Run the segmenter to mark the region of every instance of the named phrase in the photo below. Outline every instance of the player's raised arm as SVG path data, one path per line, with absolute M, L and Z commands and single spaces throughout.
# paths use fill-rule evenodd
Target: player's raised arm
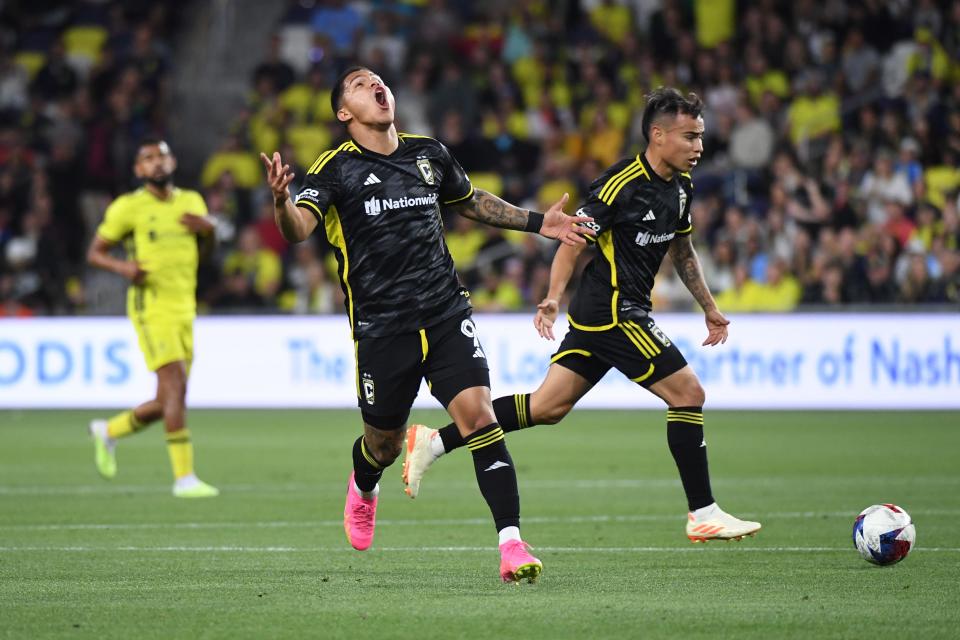
M 564 213 L 563 208 L 569 197 L 566 193 L 545 214 L 521 208 L 507 202 L 490 193 L 477 188 L 471 197 L 463 201 L 448 205 L 461 215 L 492 226 L 536 233 L 552 239 L 556 239 L 567 245 L 585 245 L 584 236 L 596 236 L 595 231 L 579 223 L 592 222 L 592 218 L 573 218 Z
M 705 320 L 708 330 L 708 336 L 702 344 L 706 346 L 713 346 L 720 343 L 725 343 L 727 339 L 729 322 L 718 309 L 715 301 L 705 281 L 698 257 L 692 243 L 691 234 L 677 235 L 671 242 L 669 252 L 673 264 L 678 275 L 705 313 Z
M 306 209 L 296 206 L 289 197 L 289 186 L 295 175 L 289 171 L 289 165 L 283 164 L 279 152 L 274 152 L 272 159 L 262 152 L 260 156 L 267 170 L 267 180 L 274 197 L 275 211 L 275 221 L 283 236 L 287 241 L 296 243 L 305 240 L 317 226 L 318 222 L 313 213 Z
M 534 325 L 540 336 L 546 339 L 554 340 L 553 326 L 559 313 L 559 303 L 573 274 L 578 257 L 585 248 L 584 244 L 560 246 L 555 255 L 551 266 L 548 296 L 538 305 L 534 321 Z

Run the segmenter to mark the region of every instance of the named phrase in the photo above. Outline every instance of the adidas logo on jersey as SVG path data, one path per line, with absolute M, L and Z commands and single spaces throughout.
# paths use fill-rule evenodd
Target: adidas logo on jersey
M 370 185 L 381 183 L 381 181 L 374 173 L 370 173 L 366 179 L 364 183 L 365 186 Z
M 643 217 L 642 221 L 654 221 L 656 218 L 652 210 L 653 209 L 649 209 L 647 214 Z

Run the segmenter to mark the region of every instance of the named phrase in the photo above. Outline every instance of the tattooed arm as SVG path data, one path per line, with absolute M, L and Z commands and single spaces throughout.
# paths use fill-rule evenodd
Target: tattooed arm
M 567 193 L 546 212 L 542 214 L 515 206 L 481 189 L 476 189 L 470 198 L 447 206 L 459 214 L 482 223 L 497 227 L 538 233 L 546 237 L 559 240 L 567 245 L 586 244 L 583 235 L 595 236 L 596 232 L 580 223 L 591 222 L 592 218 L 572 218 L 562 211 L 568 199 Z
M 472 196 L 466 200 L 447 206 L 461 215 L 485 224 L 506 229 L 522 230 L 526 228 L 531 211 L 513 205 L 481 189 L 475 189 Z
M 669 253 L 677 274 L 704 311 L 717 308 L 716 303 L 705 282 L 698 257 L 692 243 L 691 234 L 675 236 L 670 245 Z
M 681 280 L 691 293 L 705 313 L 705 319 L 708 330 L 708 336 L 702 345 L 713 345 L 726 342 L 729 322 L 718 309 L 715 301 L 705 281 L 697 255 L 692 243 L 692 236 L 688 234 L 675 237 L 672 241 L 669 250 L 670 257 L 677 273 Z

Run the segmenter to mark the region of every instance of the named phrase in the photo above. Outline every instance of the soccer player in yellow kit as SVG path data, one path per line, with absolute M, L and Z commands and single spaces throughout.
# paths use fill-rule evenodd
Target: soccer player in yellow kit
M 214 224 L 206 217 L 207 209 L 200 193 L 174 187 L 172 178 L 177 163 L 167 143 L 159 139 L 150 139 L 140 143 L 134 165 L 135 176 L 144 181 L 143 187 L 119 197 L 110 204 L 91 244 L 87 256 L 89 264 L 119 274 L 130 281 L 127 299 L 127 313 L 134 326 L 148 369 L 157 373 L 157 392 L 154 398 L 107 420 L 93 420 L 89 430 L 94 439 L 97 469 L 104 478 L 113 479 L 117 471 L 115 448 L 117 439 L 136 433 L 162 417 L 165 423 L 167 444 L 174 475 L 173 496 L 185 498 L 213 497 L 219 495 L 218 489 L 198 479 L 193 470 L 193 448 L 185 422 L 187 381 L 193 356 L 193 320 L 196 314 L 196 278 L 201 249 L 212 247 Z M 110 256 L 110 249 L 122 241 L 126 251 L 126 260 Z

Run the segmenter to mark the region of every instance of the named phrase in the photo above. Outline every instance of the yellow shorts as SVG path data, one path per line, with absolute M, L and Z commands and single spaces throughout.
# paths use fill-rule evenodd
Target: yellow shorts
M 139 346 L 144 356 L 147 367 L 150 371 L 155 371 L 166 364 L 179 361 L 184 361 L 189 372 L 193 357 L 193 323 L 192 318 L 179 320 L 171 319 L 145 321 L 133 318 L 133 324 L 138 336 Z

